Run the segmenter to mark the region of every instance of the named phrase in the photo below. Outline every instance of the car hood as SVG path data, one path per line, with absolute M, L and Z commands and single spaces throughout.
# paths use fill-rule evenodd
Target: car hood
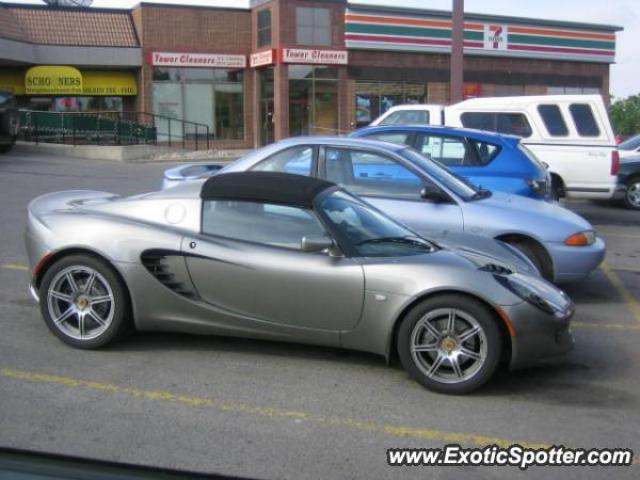
M 503 242 L 486 237 L 461 233 L 445 232 L 437 236 L 431 235 L 430 239 L 443 248 L 459 255 L 470 261 L 472 266 L 476 268 L 485 268 L 490 265 L 500 267 L 515 272 L 531 275 L 540 276 L 540 274 L 535 266 L 522 254 L 518 250 Z

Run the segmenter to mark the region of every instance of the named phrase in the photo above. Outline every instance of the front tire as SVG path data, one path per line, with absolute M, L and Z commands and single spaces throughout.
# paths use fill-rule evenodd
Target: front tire
M 626 187 L 624 199 L 624 203 L 627 208 L 636 210 L 640 210 L 640 177 L 636 177 L 631 179 L 626 182 Z
M 397 350 L 403 367 L 413 378 L 429 390 L 449 394 L 466 394 L 480 387 L 492 377 L 498 365 L 502 350 L 502 341 L 495 314 L 480 302 L 464 295 L 449 294 L 428 299 L 418 304 L 407 314 L 399 328 L 397 340 Z
M 100 259 L 87 255 L 70 255 L 59 260 L 50 267 L 43 277 L 40 288 L 40 304 L 41 312 L 49 329 L 64 342 L 76 348 L 93 349 L 104 347 L 125 333 L 130 323 L 129 315 L 130 309 L 129 298 L 124 286 L 110 265 Z

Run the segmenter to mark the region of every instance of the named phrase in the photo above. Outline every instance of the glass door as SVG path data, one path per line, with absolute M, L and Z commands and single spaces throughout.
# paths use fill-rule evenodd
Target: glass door
M 215 119 L 214 116 L 215 109 L 214 102 L 214 91 L 212 83 L 186 83 L 184 90 L 185 105 L 184 120 L 201 124 L 208 125 L 210 134 L 214 132 Z M 186 139 L 194 140 L 197 136 L 199 140 L 204 140 L 206 135 L 206 128 L 198 126 L 196 131 L 196 126 L 187 123 L 184 128 Z
M 274 74 L 273 68 L 267 68 L 259 71 L 260 91 L 260 144 L 264 146 L 268 144 L 273 143 L 274 139 Z

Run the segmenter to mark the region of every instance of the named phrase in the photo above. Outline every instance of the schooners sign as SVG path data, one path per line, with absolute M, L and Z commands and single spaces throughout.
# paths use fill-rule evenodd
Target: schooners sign
M 247 64 L 247 57 L 244 55 L 214 54 L 208 53 L 191 53 L 169 52 L 152 52 L 150 62 L 153 66 L 159 66 L 209 68 L 246 68 Z
M 347 65 L 348 61 L 348 52 L 345 50 L 332 50 L 312 49 L 282 48 L 281 59 L 282 63 L 303 64 L 319 64 L 342 65 Z

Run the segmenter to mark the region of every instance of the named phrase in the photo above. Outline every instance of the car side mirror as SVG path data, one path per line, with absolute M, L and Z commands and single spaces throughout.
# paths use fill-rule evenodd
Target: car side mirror
M 321 252 L 327 250 L 334 250 L 335 244 L 333 240 L 327 236 L 319 235 L 309 235 L 303 237 L 301 241 L 301 249 L 303 252 L 312 253 Z
M 449 200 L 447 196 L 440 188 L 435 185 L 431 184 L 425 184 L 420 191 L 420 195 L 422 199 L 435 203 L 445 203 Z

